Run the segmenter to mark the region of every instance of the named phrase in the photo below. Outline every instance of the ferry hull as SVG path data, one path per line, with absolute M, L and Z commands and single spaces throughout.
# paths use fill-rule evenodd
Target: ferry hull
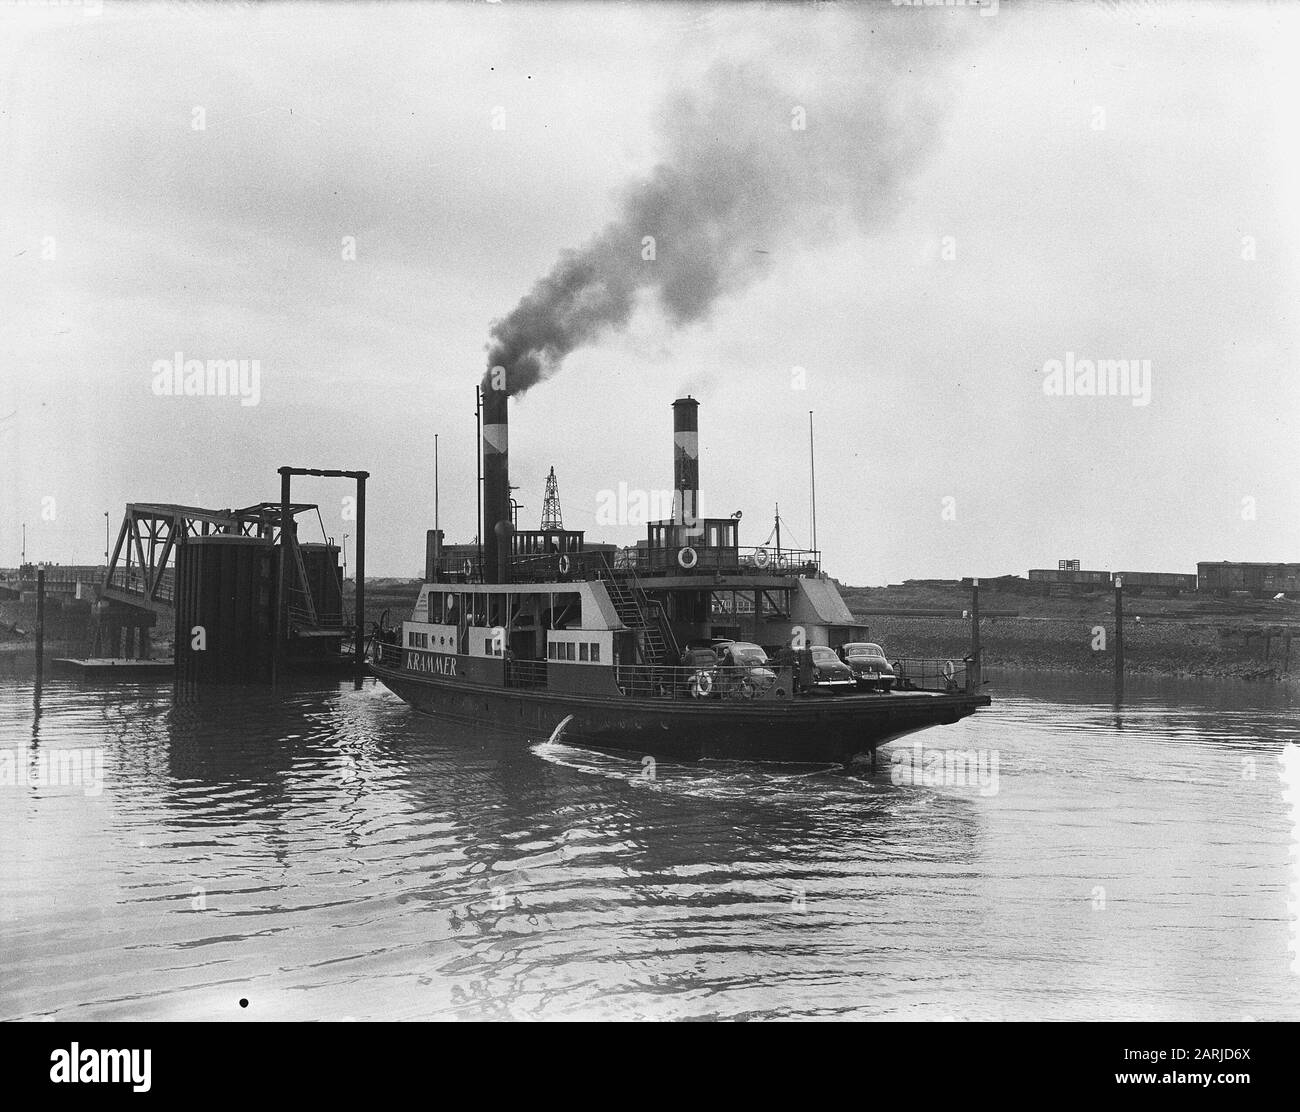
M 411 673 L 372 663 L 370 672 L 417 711 L 509 729 L 541 741 L 561 727 L 560 737 L 566 744 L 685 761 L 704 759 L 774 762 L 846 762 L 897 738 L 933 726 L 955 723 L 991 701 L 986 695 L 903 693 L 811 697 L 779 702 L 670 701 L 627 697 L 616 699 L 493 687 Z

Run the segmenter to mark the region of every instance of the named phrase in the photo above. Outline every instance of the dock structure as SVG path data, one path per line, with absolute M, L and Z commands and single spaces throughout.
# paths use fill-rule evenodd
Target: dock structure
M 178 682 L 260 682 L 273 678 L 277 662 L 334 664 L 351 623 L 344 610 L 337 547 L 331 543 L 300 543 L 295 519 L 318 508 L 313 504 L 282 500 L 232 509 L 216 509 L 175 504 L 128 503 L 102 583 L 97 586 L 97 625 L 91 659 L 64 665 L 82 675 L 125 675 L 111 670 L 106 659 L 122 663 L 149 658 L 149 631 L 160 616 L 175 624 L 175 660 Z
M 171 682 L 173 667 L 172 661 L 159 660 L 107 658 L 55 658 L 51 663 L 54 671 L 92 679 L 156 679 Z
M 356 485 L 355 613 L 353 652 L 356 671 L 362 671 L 365 665 L 365 629 L 366 482 L 369 476 L 367 471 L 303 468 L 283 466 L 278 469 L 281 480 L 280 520 L 288 523 L 288 528 L 280 532 L 291 548 L 297 549 L 295 516 L 291 499 L 291 484 L 293 475 L 304 476 L 353 479 Z M 294 632 L 290 577 L 286 559 L 279 562 L 274 627 L 273 679 L 286 662 L 286 653 Z

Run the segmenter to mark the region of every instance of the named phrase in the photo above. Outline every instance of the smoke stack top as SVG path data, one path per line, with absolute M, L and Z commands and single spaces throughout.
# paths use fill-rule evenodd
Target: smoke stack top
M 904 186 L 931 145 L 946 85 L 935 71 L 956 61 L 943 23 L 887 11 L 831 14 L 816 24 L 829 43 L 805 36 L 795 45 L 771 49 L 772 59 L 715 63 L 692 88 L 672 96 L 659 115 L 665 157 L 648 174 L 625 189 L 616 218 L 582 247 L 562 251 L 557 261 L 510 312 L 489 328 L 487 388 L 498 369 L 496 388 L 516 397 L 556 372 L 570 353 L 626 328 L 639 305 L 653 302 L 673 328 L 704 320 L 722 297 L 738 292 L 766 274 L 782 251 L 832 239 L 848 220 L 870 232 L 902 205 Z M 809 72 L 817 75 L 815 95 L 800 86 Z

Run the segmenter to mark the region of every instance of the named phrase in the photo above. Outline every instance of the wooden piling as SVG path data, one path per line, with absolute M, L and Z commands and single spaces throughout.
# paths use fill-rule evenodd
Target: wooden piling
M 1124 680 L 1123 608 L 1123 583 L 1122 576 L 1114 576 L 1115 611 L 1114 650 L 1114 674 L 1115 696 L 1117 700 L 1122 699 Z
M 43 673 L 44 646 L 45 606 L 45 570 L 40 568 L 37 572 L 36 586 L 37 596 L 35 642 L 35 684 L 38 690 L 42 683 Z
M 355 609 L 354 666 L 358 672 L 364 670 L 365 662 L 365 572 L 366 538 L 366 480 L 369 474 L 365 471 L 356 473 L 357 506 L 357 535 L 355 569 Z
M 276 683 L 284 669 L 288 637 L 288 603 L 287 590 L 288 562 L 290 558 L 290 544 L 289 539 L 293 526 L 291 507 L 291 476 L 293 469 L 288 466 L 277 469 L 281 479 L 281 505 L 279 523 L 280 527 L 274 626 L 274 642 L 272 660 L 272 685 Z

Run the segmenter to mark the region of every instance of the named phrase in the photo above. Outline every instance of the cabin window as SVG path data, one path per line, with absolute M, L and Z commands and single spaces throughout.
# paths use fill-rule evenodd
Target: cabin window
M 579 659 L 581 662 L 585 662 L 589 659 L 588 655 L 589 651 L 588 643 L 580 643 L 579 652 Z
M 590 647 L 590 661 L 595 663 L 600 661 L 600 647 L 599 643 L 592 643 Z

